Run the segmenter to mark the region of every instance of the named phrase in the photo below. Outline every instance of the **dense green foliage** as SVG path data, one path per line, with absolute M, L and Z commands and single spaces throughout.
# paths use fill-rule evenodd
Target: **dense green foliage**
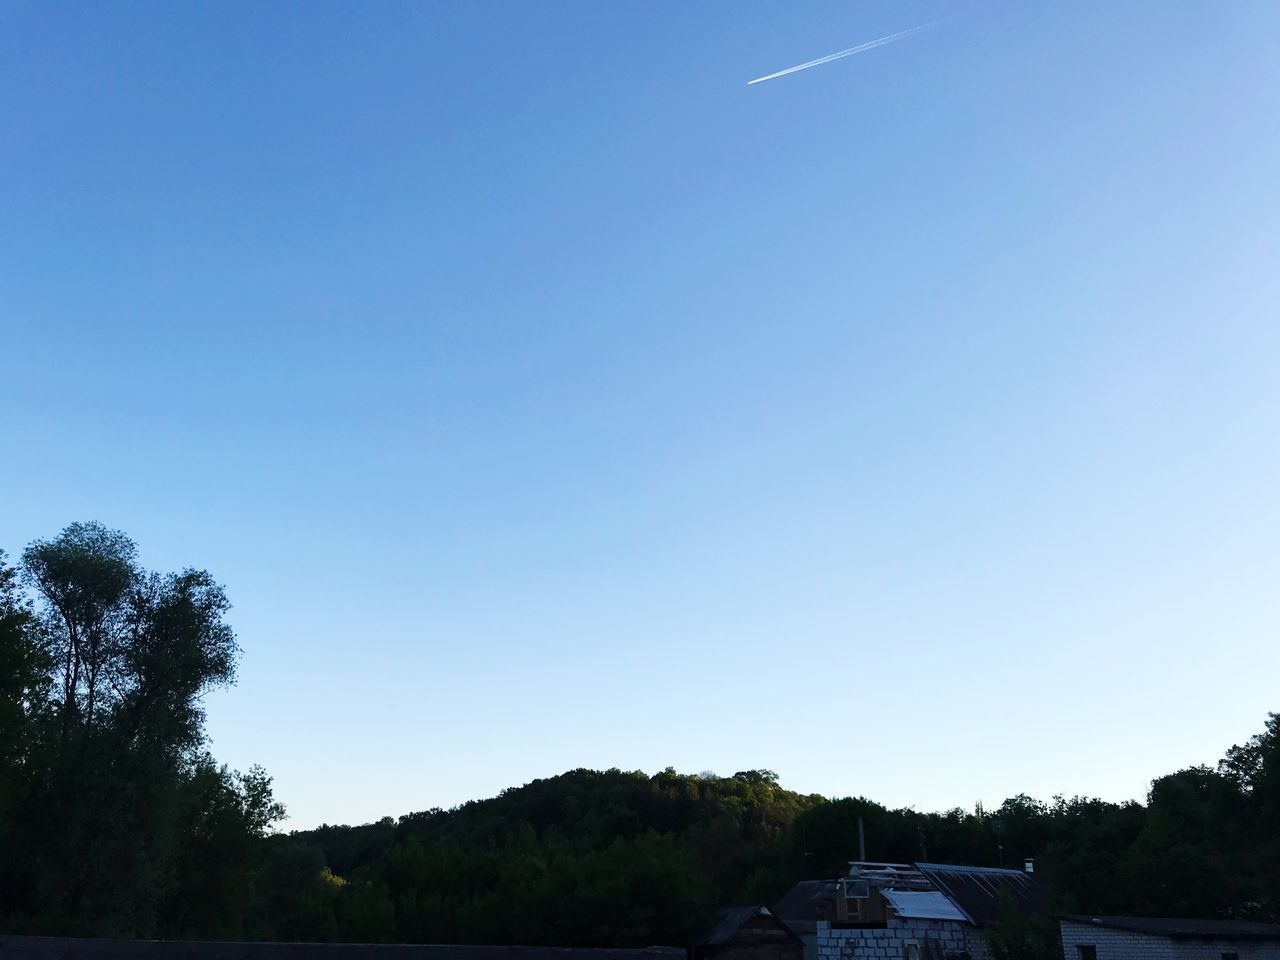
M 228 605 L 221 589 L 207 574 L 193 569 L 163 576 L 139 568 L 132 541 L 97 524 L 74 524 L 55 539 L 28 546 L 17 571 L 0 560 L 0 851 L 0 929 L 45 933 L 120 935 L 236 935 L 252 929 L 253 877 L 261 869 L 266 828 L 284 812 L 272 799 L 269 778 L 256 768 L 243 776 L 217 766 L 203 750 L 201 698 L 205 691 L 233 680 L 238 648 L 223 618 Z
M 746 771 L 727 778 L 579 770 L 510 790 L 495 798 L 356 827 L 325 827 L 273 838 L 271 842 L 350 881 L 327 888 L 329 911 L 318 908 L 319 892 L 279 935 L 449 942 L 541 942 L 565 944 L 688 943 L 716 906 L 753 902 L 773 904 L 799 879 L 841 875 L 858 852 L 858 818 L 865 823 L 869 858 L 893 861 L 931 860 L 994 866 L 1033 858 L 1057 910 L 1183 916 L 1228 916 L 1280 920 L 1280 832 L 1275 830 L 1280 766 L 1280 717 L 1272 715 L 1264 732 L 1229 751 L 1219 768 L 1196 767 L 1155 780 L 1147 805 L 1076 798 L 1043 803 L 1018 795 L 991 812 L 891 810 L 865 799 L 828 799 L 785 791 L 768 771 Z M 995 932 L 1001 955 L 1013 960 L 1041 955 L 1054 934 L 1038 921 L 1012 922 Z
M 688 944 L 720 905 L 777 901 L 797 879 L 838 876 L 856 854 L 861 817 L 873 860 L 1016 864 L 1030 855 L 1060 910 L 1280 920 L 1280 715 L 1214 767 L 1194 767 L 1155 780 L 1146 804 L 1058 798 L 1047 804 L 1018 795 L 991 812 L 890 810 L 863 798 L 828 799 L 786 791 L 767 770 L 725 776 L 578 770 L 504 791 L 499 797 L 353 827 L 329 826 L 287 834 L 270 832 L 282 812 L 261 769 L 240 775 L 218 766 L 203 750 L 201 695 L 233 680 L 237 650 L 224 616 L 228 602 L 208 574 L 192 570 L 163 577 L 140 569 L 130 540 L 95 524 L 79 524 L 26 550 L 18 567 L 0 565 L 0 930 L 44 933 L 371 941 L 533 943 L 576 945 Z M 993 933 L 997 954 L 1010 960 L 1040 956 L 1051 930 L 1013 920 Z

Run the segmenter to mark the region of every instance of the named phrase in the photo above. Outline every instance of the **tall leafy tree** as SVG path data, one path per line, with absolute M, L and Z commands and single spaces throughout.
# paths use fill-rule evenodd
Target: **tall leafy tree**
M 46 714 L 49 667 L 32 608 L 19 591 L 17 571 L 6 562 L 6 556 L 0 551 L 0 850 L 13 851 L 31 840 L 22 829 L 21 816 L 29 785 L 37 776 L 42 761 L 38 749 L 40 726 Z M 12 912 L 14 903 L 33 882 L 28 861 L 11 856 L 0 873 L 0 925 Z
M 4 552 L 0 550 L 0 777 L 11 778 L 30 760 L 29 754 L 35 738 L 35 725 L 47 702 L 48 664 L 46 652 L 38 638 L 38 627 L 31 604 L 24 599 L 18 588 L 18 571 L 7 564 Z M 0 792 L 0 802 L 13 793 L 11 788 Z
M 0 886 L 0 916 L 10 916 L 10 927 L 41 932 L 148 935 L 174 928 L 208 928 L 213 922 L 199 903 L 220 898 L 222 917 L 249 914 L 229 901 L 250 896 L 255 859 L 247 853 L 283 811 L 270 796 L 270 780 L 259 770 L 240 777 L 219 767 L 203 753 L 203 697 L 208 691 L 233 682 L 239 650 L 225 616 L 229 606 L 224 592 L 208 573 L 192 569 L 170 574 L 152 573 L 139 566 L 135 544 L 124 534 L 95 523 L 75 523 L 53 539 L 33 542 L 22 554 L 21 578 L 30 596 L 21 596 L 13 570 L 0 564 L 0 736 L 0 776 L 8 776 L 0 825 L 12 836 L 10 870 L 23 881 Z M 200 851 L 223 881 L 196 889 L 191 862 Z

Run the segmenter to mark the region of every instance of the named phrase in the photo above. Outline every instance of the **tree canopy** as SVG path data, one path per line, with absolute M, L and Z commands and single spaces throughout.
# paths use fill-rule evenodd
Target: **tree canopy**
M 257 768 L 242 776 L 217 765 L 204 750 L 202 695 L 233 680 L 239 651 L 225 615 L 229 605 L 221 587 L 206 572 L 190 569 L 167 575 L 143 570 L 128 536 L 95 523 L 76 523 L 51 540 L 34 542 L 24 551 L 18 569 L 0 561 L 0 841 L 8 854 L 0 879 L 0 915 L 7 929 L 46 933 L 146 936 L 161 934 L 237 935 L 248 931 L 252 878 L 264 850 L 260 840 L 284 811 L 272 798 L 269 777 Z
M 797 880 L 838 876 L 857 854 L 860 821 L 872 859 L 1001 865 L 1036 857 L 1040 879 L 1061 911 L 1280 920 L 1280 715 L 1271 714 L 1260 732 L 1228 750 L 1218 764 L 1175 771 L 1154 781 L 1145 803 L 1017 795 L 993 810 L 925 812 L 888 808 L 862 797 L 830 798 L 787 791 L 769 769 L 734 774 L 574 770 L 448 810 L 432 809 L 362 825 L 274 833 L 284 812 L 263 769 L 238 773 L 218 764 L 205 750 L 203 696 L 233 681 L 239 654 L 223 590 L 207 572 L 147 572 L 128 536 L 85 522 L 26 548 L 16 566 L 0 553 L 0 851 L 0 929 L 29 933 L 167 937 L 621 946 L 690 943 L 723 905 L 776 902 Z M 997 941 L 1004 957 L 1035 955 L 1043 930 L 1011 923 Z

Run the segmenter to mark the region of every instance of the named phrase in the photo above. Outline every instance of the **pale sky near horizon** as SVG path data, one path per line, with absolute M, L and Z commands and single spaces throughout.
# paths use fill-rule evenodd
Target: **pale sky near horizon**
M 207 699 L 212 752 L 231 766 L 265 765 L 297 828 L 447 806 L 571 768 L 776 770 L 789 788 L 929 809 L 1057 793 L 1141 798 L 1152 776 L 1217 758 L 1280 708 L 1280 375 L 1280 7 L 1272 3 L 889 2 L 11 3 L 0 5 L 0 331 L 6 403 L 0 426 L 0 545 L 10 553 L 81 518 L 127 530 L 152 568 L 205 567 L 227 586 L 243 655 L 238 686 Z M 748 80 L 945 16 L 947 21 L 901 41 L 751 87 Z

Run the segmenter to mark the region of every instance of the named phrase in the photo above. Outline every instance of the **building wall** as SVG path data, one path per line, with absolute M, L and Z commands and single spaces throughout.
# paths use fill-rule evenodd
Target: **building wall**
M 905 960 L 905 943 L 913 940 L 922 943 L 921 960 L 930 960 L 923 946 L 926 940 L 934 940 L 938 945 L 943 957 L 956 956 L 967 953 L 975 960 L 987 960 L 986 946 L 980 931 L 968 924 L 953 921 L 905 919 L 893 918 L 883 928 L 833 928 L 828 922 L 820 921 L 817 926 L 817 960 Z
M 962 928 L 965 940 L 965 950 L 973 960 L 988 960 L 989 952 L 984 931 L 969 924 L 963 924 Z
M 754 916 L 737 929 L 728 943 L 700 947 L 694 952 L 699 960 L 804 960 L 804 949 L 802 941 L 777 919 L 768 913 Z
M 1124 931 L 1095 925 L 1063 920 L 1061 925 L 1064 960 L 1078 960 L 1080 945 L 1091 945 L 1096 948 L 1098 960 L 1223 960 L 1223 953 L 1236 953 L 1240 960 L 1280 960 L 1280 941 L 1182 940 Z
M 701 954 L 707 960 L 803 960 L 803 945 L 798 939 L 752 943 L 735 942 L 727 945 L 707 949 Z

